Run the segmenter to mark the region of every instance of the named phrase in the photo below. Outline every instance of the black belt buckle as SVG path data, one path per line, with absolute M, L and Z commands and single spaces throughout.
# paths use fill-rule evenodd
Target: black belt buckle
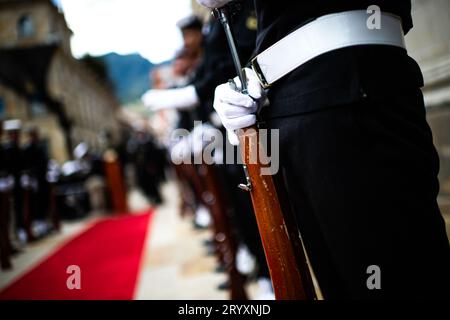
M 251 60 L 251 64 L 252 68 L 256 74 L 259 81 L 263 89 L 267 89 L 271 86 L 266 79 L 262 71 L 257 59 L 259 58 L 257 56 Z

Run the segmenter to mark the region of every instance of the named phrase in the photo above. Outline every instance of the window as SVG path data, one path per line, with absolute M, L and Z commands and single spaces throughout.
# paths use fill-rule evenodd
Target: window
M 18 23 L 18 34 L 20 38 L 25 38 L 33 36 L 35 33 L 35 29 L 33 21 L 29 15 L 24 15 L 19 18 Z

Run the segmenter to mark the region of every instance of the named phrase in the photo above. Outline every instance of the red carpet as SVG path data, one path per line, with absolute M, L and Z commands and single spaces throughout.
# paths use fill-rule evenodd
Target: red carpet
M 147 212 L 146 214 L 124 216 L 100 221 L 84 232 L 70 241 L 44 261 L 0 293 L 0 300 L 26 299 L 31 300 L 60 300 L 64 299 L 91 300 L 129 300 L 133 298 L 147 231 L 152 213 Z M 71 274 L 66 273 L 67 268 L 72 265 L 80 266 L 81 275 L 80 279 L 81 289 L 69 290 L 66 283 Z

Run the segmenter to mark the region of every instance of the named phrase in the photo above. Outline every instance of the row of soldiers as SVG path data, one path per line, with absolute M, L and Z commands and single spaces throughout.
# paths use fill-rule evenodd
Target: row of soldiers
M 40 139 L 38 127 L 26 128 L 25 133 L 27 142 L 21 146 L 21 136 L 22 126 L 20 120 L 11 120 L 3 122 L 0 126 L 0 142 L 5 132 L 5 143 L 0 145 L 0 220 L 0 235 L 1 239 L 0 243 L 1 261 L 2 268 L 6 269 L 10 267 L 9 255 L 19 250 L 12 245 L 10 239 L 10 228 L 14 224 L 14 232 L 20 246 L 29 241 L 33 241 L 49 232 L 50 228 L 45 222 L 45 215 L 48 210 L 50 194 L 50 185 L 47 178 L 49 159 L 47 151 Z M 13 224 L 10 217 L 11 207 L 13 212 Z
M 60 165 L 49 157 L 48 146 L 45 140 L 41 139 L 38 126 L 30 126 L 23 129 L 21 120 L 8 120 L 1 124 L 0 141 L 4 141 L 0 146 L 0 247 L 2 268 L 7 269 L 11 267 L 10 256 L 21 251 L 27 243 L 38 240 L 60 229 L 60 219 L 70 220 L 84 217 L 92 211 L 122 214 L 128 212 L 127 199 L 127 189 L 123 164 L 127 161 L 137 162 L 140 155 L 148 153 L 148 143 L 139 142 L 136 150 L 132 149 L 128 158 L 121 149 L 113 146 L 112 136 L 106 131 L 101 131 L 98 138 L 103 147 L 99 150 L 94 150 L 85 142 L 81 142 L 74 148 L 72 159 Z M 146 192 L 157 203 L 160 198 L 159 191 L 154 187 Z M 152 182 L 148 171 L 144 169 L 139 172 L 148 187 Z M 158 167 L 152 171 L 160 171 Z M 148 161 L 147 168 L 152 163 Z
M 244 299 L 248 297 L 245 288 L 246 280 L 255 279 L 259 285 L 259 298 L 273 298 L 273 291 L 270 281 L 270 277 L 257 227 L 249 194 L 237 188 L 238 184 L 245 181 L 244 171 L 240 165 L 223 165 L 227 150 L 216 150 L 214 157 L 216 161 L 214 165 L 184 163 L 174 166 L 182 195 L 181 212 L 193 211 L 195 215 L 195 225 L 200 228 L 211 224 L 215 235 L 211 242 L 221 265 L 219 269 L 228 272 L 228 281 L 219 287 L 230 290 L 231 299 Z M 142 97 L 143 103 L 155 113 L 154 121 L 159 126 L 166 121 L 171 113 L 176 113 L 178 122 L 164 127 L 166 135 L 164 143 L 170 153 L 175 150 L 186 148 L 191 150 L 192 144 L 184 146 L 182 144 L 197 138 L 201 140 L 197 133 L 205 129 L 214 128 L 225 132 L 212 107 L 215 87 L 233 77 L 235 73 L 233 62 L 228 50 L 225 35 L 219 22 L 212 18 L 205 26 L 199 17 L 191 16 L 181 20 L 178 24 L 184 39 L 184 47 L 177 54 L 167 76 L 165 65 L 153 71 L 153 88 Z M 250 59 L 256 34 L 256 19 L 253 6 L 248 2 L 232 20 L 239 37 L 240 52 L 243 61 Z M 180 142 L 170 141 L 171 133 L 176 129 L 182 129 L 192 132 L 190 138 Z M 234 149 L 225 138 L 223 143 L 228 145 L 228 150 Z M 197 120 L 202 125 L 193 125 Z M 236 147 L 233 154 L 238 155 Z
M 167 158 L 163 148 L 162 149 L 151 134 L 140 128 L 130 128 L 123 137 L 118 149 L 121 164 L 125 167 L 130 166 L 134 170 L 135 184 L 151 204 L 160 206 L 163 202 L 163 198 L 161 194 L 161 187 L 167 178 L 165 174 L 167 163 Z

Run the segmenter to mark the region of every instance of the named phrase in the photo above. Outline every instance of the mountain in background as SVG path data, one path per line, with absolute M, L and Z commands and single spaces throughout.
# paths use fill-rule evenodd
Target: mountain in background
M 124 55 L 120 55 L 115 53 L 111 53 L 103 56 L 95 57 L 85 57 L 82 59 L 94 59 L 98 62 L 104 65 L 109 81 L 114 89 L 117 98 L 122 105 L 128 104 L 134 102 L 140 98 L 151 86 L 149 74 L 155 65 L 150 62 L 138 54 Z

